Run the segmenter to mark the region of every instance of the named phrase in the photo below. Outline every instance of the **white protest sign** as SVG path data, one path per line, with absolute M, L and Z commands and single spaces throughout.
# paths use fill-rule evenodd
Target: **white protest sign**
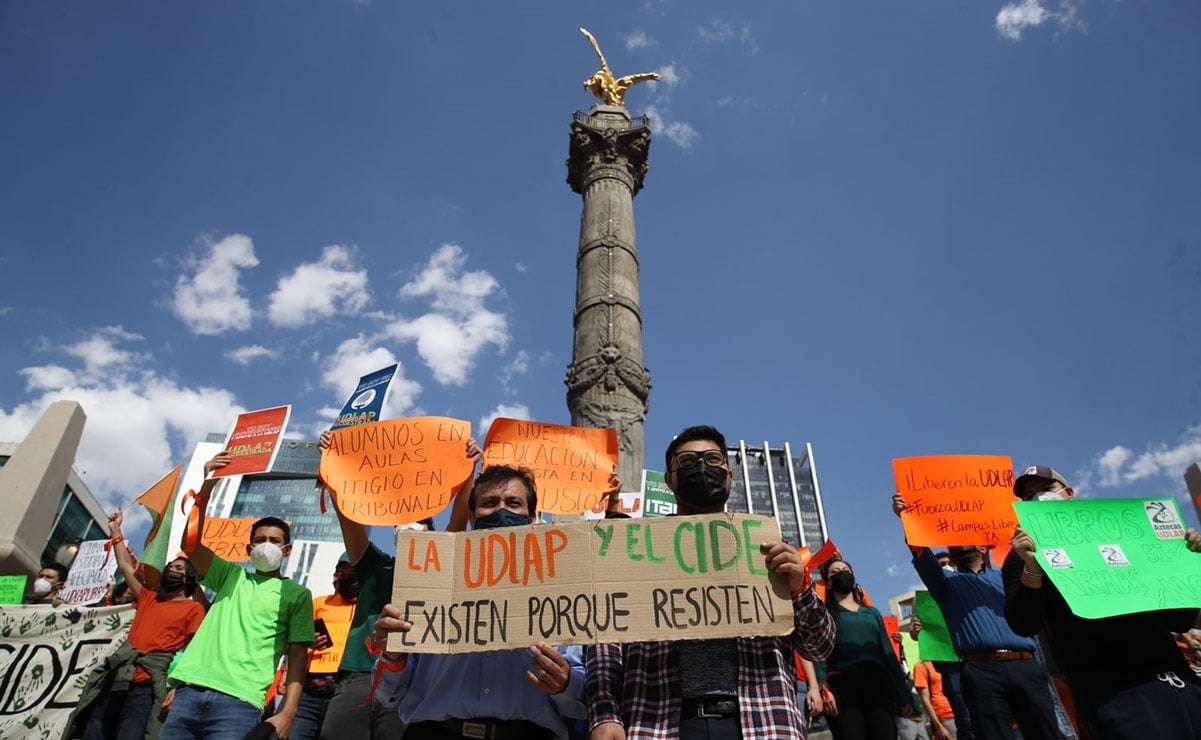
M 59 596 L 60 600 L 68 604 L 81 605 L 94 603 L 106 595 L 109 582 L 113 577 L 118 567 L 115 554 L 105 550 L 106 540 L 94 540 L 81 543 L 76 556 L 71 565 L 66 583 Z M 117 547 L 125 545 L 118 543 Z

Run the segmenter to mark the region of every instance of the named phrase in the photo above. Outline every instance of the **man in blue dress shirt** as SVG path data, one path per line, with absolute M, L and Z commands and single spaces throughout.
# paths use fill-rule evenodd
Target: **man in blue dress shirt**
M 383 609 L 371 636 L 378 655 L 376 699 L 386 705 L 397 704 L 401 719 L 407 727 L 404 740 L 450 740 L 467 737 L 524 740 L 566 740 L 568 733 L 565 718 L 585 718 L 588 712 L 583 702 L 584 686 L 583 650 L 578 647 L 553 648 L 543 642 L 527 650 L 511 650 L 452 655 L 406 654 L 383 651 L 389 632 L 407 632 L 411 627 L 398 606 L 390 604 Z M 478 477 L 468 500 L 473 529 L 529 525 L 536 512 L 537 501 L 533 480 L 527 473 L 507 466 L 492 466 Z
M 989 566 L 986 546 L 953 546 L 948 548 L 955 569 L 945 570 L 929 548 L 911 546 L 914 568 L 943 614 L 956 652 L 962 660 L 961 691 L 970 713 L 974 736 L 980 740 L 1012 740 L 1015 719 L 1025 740 L 1054 740 L 1067 736 L 1058 726 L 1047 670 L 1036 656 L 1037 642 L 1031 637 L 1018 636 L 1009 626 L 1005 618 L 1005 594 L 1000 571 Z M 893 495 L 893 511 L 899 516 L 906 506 L 903 496 Z

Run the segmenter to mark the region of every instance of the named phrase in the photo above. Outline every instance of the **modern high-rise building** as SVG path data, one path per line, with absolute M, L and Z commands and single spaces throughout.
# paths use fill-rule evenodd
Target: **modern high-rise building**
M 812 445 L 807 443 L 795 450 L 787 441 L 782 447 L 772 447 L 767 441 L 758 446 L 740 440 L 737 445 L 728 445 L 727 456 L 734 478 L 727 511 L 773 516 L 779 522 L 783 538 L 793 544 L 816 550 L 829 538 Z
M 293 548 L 282 569 L 285 576 L 306 586 L 316 595 L 332 593 L 332 573 L 344 549 L 341 532 L 332 504 L 327 502 L 327 512 L 322 514 L 319 507 L 320 492 L 317 481 L 320 452 L 316 442 L 284 439 L 270 472 L 220 478 L 211 495 L 206 514 L 211 517 L 257 519 L 266 516 L 275 516 L 290 522 Z M 198 490 L 204 479 L 203 464 L 220 451 L 225 437 L 221 434 L 209 434 L 205 441 L 197 444 L 184 473 L 180 491 Z M 181 537 L 187 518 L 176 515 L 172 523 L 172 537 L 175 542 Z
M 4 505 L 4 516 L 0 518 L 0 573 L 35 575 L 42 565 L 57 562 L 69 567 L 82 541 L 109 538 L 105 510 L 87 488 L 73 464 L 86 419 L 82 406 L 75 401 L 59 401 L 50 405 L 23 441 L 0 443 L 0 499 Z

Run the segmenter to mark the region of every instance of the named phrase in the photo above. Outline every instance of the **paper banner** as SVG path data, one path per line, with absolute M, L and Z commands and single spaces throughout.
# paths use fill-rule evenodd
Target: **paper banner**
M 440 513 L 450 503 L 452 491 L 472 474 L 474 463 L 466 454 L 466 444 L 471 435 L 470 422 L 444 417 L 429 416 L 390 420 L 332 430 L 330 447 L 321 454 L 319 476 L 333 492 L 342 514 L 357 522 L 369 525 L 397 525 L 413 523 Z
M 251 540 L 251 527 L 258 518 L 234 518 L 206 517 L 201 542 L 222 559 L 232 562 L 241 562 L 249 560 L 248 548 Z
M 19 575 L 4 575 L 0 576 L 0 604 L 21 604 L 22 602 L 28 578 L 24 573 Z
M 901 645 L 899 641 L 899 621 L 897 617 L 892 615 L 883 615 L 884 628 L 898 661 L 902 660 Z
M 43 606 L 0 606 L 0 629 L 4 649 L 0 650 L 0 738 L 40 739 L 62 737 L 71 713 L 79 702 L 81 688 L 91 669 L 103 667 L 102 662 L 124 641 L 135 612 L 131 606 L 95 608 L 74 608 Z
M 908 544 L 916 546 L 971 545 L 993 545 L 1011 538 L 1017 522 L 1011 505 L 1017 500 L 1012 491 L 1014 477 L 1011 457 L 1005 456 L 948 455 L 893 459 L 895 490 L 905 498 L 907 508 L 900 516 Z
M 228 451 L 232 457 L 231 462 L 213 473 L 212 478 L 267 472 L 271 469 L 280 446 L 280 440 L 286 428 L 290 416 L 291 406 L 282 406 L 239 414 L 225 440 L 223 449 Z
M 424 653 L 457 653 L 522 648 L 543 641 L 555 645 L 688 639 L 702 639 L 789 634 L 793 629 L 793 610 L 786 579 L 768 574 L 759 545 L 780 538 L 778 523 L 768 517 L 739 514 L 568 522 L 453 533 L 399 531 L 392 602 L 413 625 L 411 631 L 389 637 L 389 650 Z
M 492 424 L 486 436 L 483 451 L 484 468 L 495 465 L 530 468 L 534 474 L 538 495 L 539 512 L 562 514 L 579 514 L 595 506 L 609 489 L 609 478 L 616 469 L 618 457 L 617 435 L 615 429 L 594 429 L 504 418 L 498 418 Z
M 113 577 L 117 569 L 117 558 L 108 552 L 105 546 L 109 540 L 89 540 L 81 543 L 76 556 L 71 565 L 65 585 L 57 598 L 66 603 L 76 605 L 93 604 L 106 596 L 109 582 Z
M 1087 620 L 1151 610 L 1201 607 L 1201 555 L 1187 550 L 1184 540 L 1186 527 L 1175 499 L 1159 499 L 1115 499 L 1019 502 L 1015 507 L 1022 527 L 1036 543 L 1035 556 L 1045 573 L 1062 594 L 1074 614 Z
M 373 372 L 361 377 L 355 389 L 348 398 L 331 429 L 338 429 L 349 426 L 375 422 L 381 420 L 383 405 L 392 380 L 398 367 L 398 363 Z
M 644 470 L 642 480 L 643 508 L 643 515 L 647 517 L 667 516 L 675 514 L 677 506 L 675 496 L 665 482 L 664 473 L 658 471 Z
M 953 647 L 947 626 L 939 607 L 928 591 L 920 590 L 915 592 L 914 609 L 914 616 L 921 621 L 922 626 L 918 636 L 919 654 L 921 660 L 955 662 L 960 660 Z
M 312 673 L 337 673 L 345 650 L 351 624 L 347 622 L 327 621 L 325 623 L 333 644 L 330 648 L 323 651 L 309 650 L 310 660 L 308 671 Z

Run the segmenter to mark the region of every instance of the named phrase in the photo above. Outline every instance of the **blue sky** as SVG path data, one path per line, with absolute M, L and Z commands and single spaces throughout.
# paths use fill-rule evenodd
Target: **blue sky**
M 569 360 L 580 199 L 564 184 L 570 114 L 593 103 L 580 84 L 597 66 L 579 25 L 594 31 L 617 74 L 658 70 L 664 79 L 628 94 L 631 111 L 654 116 L 650 173 L 635 203 L 651 399 L 646 456 L 652 462 L 682 426 L 712 422 L 733 439 L 813 442 L 833 536 L 873 593 L 895 593 L 915 582 L 889 505 L 892 457 L 957 452 L 1013 455 L 1016 464 L 1053 463 L 1087 496 L 1184 495 L 1183 468 L 1201 457 L 1201 297 L 1201 12 L 1195 2 L 1005 0 L 721 3 L 654 0 L 644 3 L 7 3 L 0 7 L 0 199 L 0 439 L 20 439 L 51 400 L 77 398 L 90 417 L 78 459 L 86 481 L 110 506 L 130 499 L 240 410 L 293 403 L 293 432 L 308 435 L 326 425 L 359 374 L 399 360 L 403 379 L 392 395 L 393 414 L 433 413 L 481 422 L 498 412 L 566 423 L 563 374 Z

